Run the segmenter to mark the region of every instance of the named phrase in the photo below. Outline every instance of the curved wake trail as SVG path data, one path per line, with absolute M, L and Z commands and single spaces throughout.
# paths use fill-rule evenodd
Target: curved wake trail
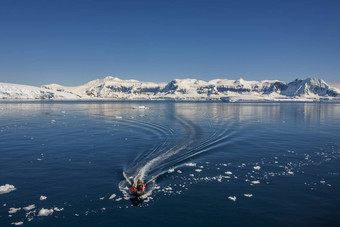
M 210 135 L 206 138 L 204 135 L 204 130 L 192 121 L 179 116 L 172 118 L 179 127 L 176 131 L 181 131 L 176 134 L 170 127 L 166 127 L 155 123 L 154 122 L 133 120 L 129 119 L 136 126 L 152 128 L 153 133 L 157 133 L 164 140 L 152 149 L 141 153 L 130 166 L 123 171 L 124 180 L 120 182 L 119 187 L 126 197 L 127 197 L 129 188 L 132 183 L 136 184 L 137 180 L 140 179 L 147 184 L 147 190 L 144 198 L 151 194 L 155 186 L 155 180 L 161 175 L 169 171 L 169 169 L 178 167 L 184 164 L 184 162 L 198 155 L 213 149 L 219 146 L 224 145 L 228 138 L 234 135 L 236 133 L 230 131 L 232 124 L 226 119 L 221 120 L 219 119 L 210 118 L 209 122 L 210 128 L 209 130 L 213 129 Z

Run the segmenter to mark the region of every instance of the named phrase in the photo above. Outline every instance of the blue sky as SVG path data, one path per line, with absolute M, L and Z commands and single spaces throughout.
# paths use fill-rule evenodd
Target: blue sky
M 36 85 L 55 83 L 66 85 L 79 85 L 91 80 L 111 75 L 124 79 L 135 79 L 144 81 L 167 82 L 174 78 L 195 78 L 205 80 L 220 78 L 236 79 L 241 77 L 247 80 L 280 79 L 287 82 L 296 78 L 317 77 L 330 82 L 340 82 L 340 1 L 290 0 L 213 1 L 215 0 L 150 1 L 66 0 L 68 1 L 0 0 L 0 81 Z

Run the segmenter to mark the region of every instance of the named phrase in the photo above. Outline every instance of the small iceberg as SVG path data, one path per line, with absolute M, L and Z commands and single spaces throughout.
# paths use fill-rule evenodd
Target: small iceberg
M 112 194 L 109 198 L 110 200 L 116 197 L 116 194 Z
M 185 163 L 184 165 L 186 166 L 195 167 L 196 167 L 196 163 Z
M 6 184 L 1 186 L 0 187 L 0 194 L 3 194 L 8 193 L 15 190 L 17 189 L 13 186 L 15 185 Z
M 236 200 L 236 196 L 229 196 L 228 199 L 232 200 L 234 203 Z
M 30 205 L 22 208 L 26 211 L 29 211 L 33 209 L 35 209 L 35 204 Z
M 133 107 L 133 109 L 149 109 L 149 107 L 145 106 L 137 106 Z
M 53 212 L 53 209 L 45 209 L 43 208 L 39 211 L 38 216 L 48 216 L 52 214 L 53 214 L 54 210 Z
M 8 213 L 12 214 L 16 213 L 16 212 L 21 210 L 21 208 L 10 208 L 8 212 Z

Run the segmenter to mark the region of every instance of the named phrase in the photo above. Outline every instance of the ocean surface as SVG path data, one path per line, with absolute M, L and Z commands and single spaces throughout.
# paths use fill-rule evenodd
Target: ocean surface
M 9 226 L 16 223 L 25 226 L 260 226 L 319 226 L 323 225 L 340 226 L 340 103 L 233 103 L 211 102 L 168 102 L 164 101 L 144 102 L 73 102 L 46 101 L 42 102 L 0 102 L 0 185 L 11 184 L 17 189 L 0 195 L 0 226 Z M 130 183 L 140 178 L 147 184 L 147 193 L 142 200 L 129 197 L 127 191 Z M 22 208 L 14 211 L 9 208 Z

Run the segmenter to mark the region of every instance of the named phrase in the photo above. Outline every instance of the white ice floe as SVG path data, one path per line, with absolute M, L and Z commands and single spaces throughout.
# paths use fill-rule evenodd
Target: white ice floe
M 177 173 L 181 174 L 183 172 L 181 170 L 177 170 Z
M 104 200 L 106 198 L 104 197 L 100 197 L 99 200 Z
M 172 168 L 168 170 L 168 173 L 172 173 L 176 170 L 173 168 Z
M 189 174 L 190 177 L 194 177 L 194 174 Z
M 185 163 L 184 165 L 186 166 L 195 167 L 196 165 L 196 163 Z
M 54 207 L 53 210 L 57 212 L 60 212 L 64 210 L 64 208 L 62 208 Z
M 291 171 L 286 172 L 291 175 L 293 175 L 295 173 Z
M 21 210 L 21 208 L 10 208 L 8 212 L 8 213 L 12 214 L 16 213 L 16 212 Z
M 250 182 L 253 184 L 260 184 L 260 181 L 259 180 L 255 180 Z
M 3 194 L 8 193 L 15 190 L 17 189 L 13 186 L 15 185 L 6 184 L 1 186 L 0 187 L 0 194 Z
M 54 211 L 52 210 L 54 209 L 45 209 L 43 208 L 39 211 L 38 216 L 47 216 L 52 215 Z
M 323 181 L 320 181 L 320 183 L 325 184 L 327 182 Z
M 41 195 L 40 198 L 40 200 L 46 200 L 48 198 L 45 196 Z
M 196 172 L 201 172 L 203 170 L 201 169 L 195 169 Z
M 168 186 L 169 187 L 164 188 L 164 190 L 168 191 L 172 191 L 173 190 L 172 187 Z
M 149 107 L 145 106 L 137 106 L 133 107 L 133 109 L 149 109 Z
M 249 198 L 254 196 L 252 195 L 254 194 L 244 194 L 244 196 Z
M 122 198 L 118 198 L 114 201 L 118 201 L 117 202 L 122 200 Z
M 30 205 L 22 208 L 26 211 L 29 211 L 33 209 L 35 209 L 35 204 Z
M 109 198 L 110 200 L 116 197 L 116 194 L 112 194 Z
M 20 221 L 18 222 L 13 222 L 10 224 L 14 225 L 19 226 L 24 224 L 24 222 Z
M 230 196 L 227 198 L 235 202 L 236 200 L 236 196 Z
M 225 174 L 230 175 L 233 173 L 231 171 L 227 171 L 226 173 L 225 171 Z
M 254 166 L 253 169 L 256 170 L 260 170 L 262 168 L 259 166 Z

